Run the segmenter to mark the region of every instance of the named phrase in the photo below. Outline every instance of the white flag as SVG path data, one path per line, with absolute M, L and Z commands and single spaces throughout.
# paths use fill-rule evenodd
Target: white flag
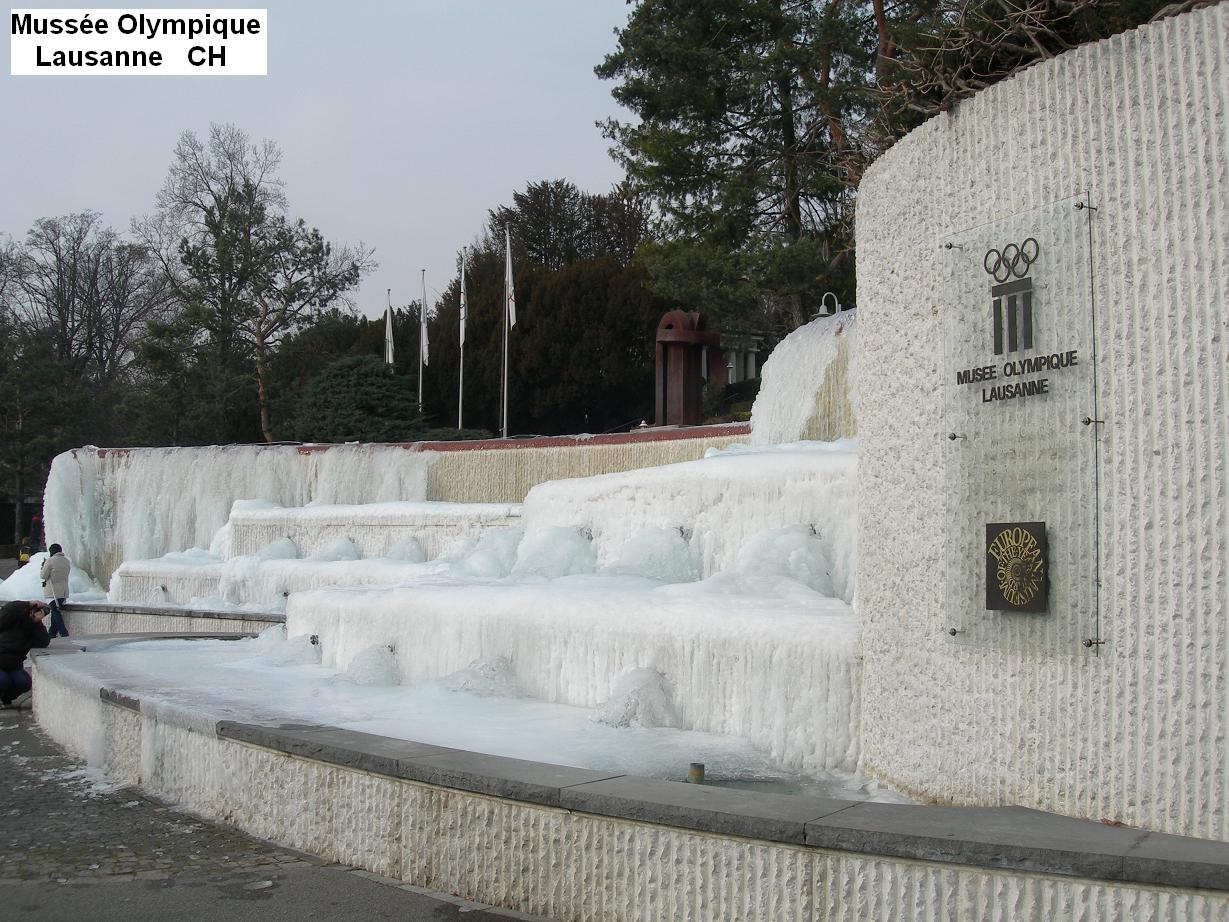
M 388 305 L 386 311 L 385 350 L 385 362 L 390 365 L 394 364 L 393 326 L 391 300 L 391 288 L 388 291 Z
M 467 310 L 467 301 L 465 275 L 465 253 L 463 248 L 461 264 L 459 308 L 459 341 L 462 347 L 465 341 Z
M 505 281 L 507 321 L 509 329 L 516 325 L 516 311 L 510 243 L 510 236 L 507 226 L 505 230 L 506 242 L 506 277 Z
M 427 321 L 427 307 L 425 277 L 425 269 L 422 272 L 422 298 L 420 304 L 420 339 L 421 361 L 424 366 L 429 365 L 429 345 Z

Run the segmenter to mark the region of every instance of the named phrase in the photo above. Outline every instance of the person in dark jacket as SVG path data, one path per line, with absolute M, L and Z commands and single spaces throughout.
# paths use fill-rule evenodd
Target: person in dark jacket
M 0 606 L 0 703 L 7 707 L 19 696 L 29 691 L 32 685 L 30 676 L 23 667 L 24 661 L 31 648 L 45 648 L 50 644 L 50 638 L 43 622 L 47 610 L 42 602 L 12 601 Z

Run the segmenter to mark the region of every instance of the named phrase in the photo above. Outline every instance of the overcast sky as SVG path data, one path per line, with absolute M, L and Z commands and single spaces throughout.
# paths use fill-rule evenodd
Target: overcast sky
M 418 298 L 420 270 L 426 268 L 429 288 L 443 289 L 454 272 L 456 251 L 482 231 L 488 209 L 507 202 L 530 181 L 565 177 L 586 191 L 603 192 L 622 177 L 595 122 L 621 111 L 592 70 L 615 46 L 614 32 L 630 14 L 625 0 L 418 0 L 335 2 L 269 2 L 268 77 L 11 77 L 7 39 L 0 46 L 0 233 L 22 238 L 34 218 L 93 208 L 117 229 L 127 230 L 131 217 L 151 211 L 178 136 L 185 128 L 204 136 L 211 122 L 232 122 L 254 138 L 272 138 L 281 146 L 290 213 L 318 227 L 330 240 L 374 245 L 379 268 L 365 280 L 354 299 L 366 315 L 381 313 L 389 286 L 396 305 Z M 66 7 L 70 4 L 21 2 L 4 7 L 6 39 L 10 7 Z M 158 8 L 206 6 L 162 1 Z M 137 6 L 132 3 L 99 3 L 90 8 Z

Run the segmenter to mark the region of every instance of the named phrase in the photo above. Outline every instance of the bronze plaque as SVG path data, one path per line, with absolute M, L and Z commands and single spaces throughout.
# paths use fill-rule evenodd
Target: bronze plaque
M 1044 612 L 1048 610 L 1049 565 L 1045 522 L 1024 522 L 986 524 L 986 608 L 990 610 L 1023 612 Z

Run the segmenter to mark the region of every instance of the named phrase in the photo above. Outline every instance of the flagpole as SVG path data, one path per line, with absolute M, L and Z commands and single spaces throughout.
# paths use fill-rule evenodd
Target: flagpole
M 510 323 L 509 304 L 511 277 L 510 234 L 506 225 L 505 231 L 507 260 L 505 278 L 503 331 L 503 370 L 502 393 L 502 435 L 503 439 L 508 439 L 508 385 L 509 363 L 509 343 Z
M 420 304 L 420 330 L 418 376 L 418 407 L 421 414 L 423 408 L 423 378 L 424 336 L 426 328 L 426 300 L 425 269 L 422 269 L 422 294 Z
M 463 428 L 463 386 L 465 328 L 467 309 L 465 285 L 465 262 L 466 250 L 463 246 L 461 257 L 460 281 L 459 342 L 460 353 L 459 357 L 458 404 L 458 418 L 457 427 L 459 431 Z
M 385 334 L 385 360 L 387 364 L 393 365 L 392 346 L 392 321 L 391 298 L 391 287 L 387 291 L 386 325 Z

